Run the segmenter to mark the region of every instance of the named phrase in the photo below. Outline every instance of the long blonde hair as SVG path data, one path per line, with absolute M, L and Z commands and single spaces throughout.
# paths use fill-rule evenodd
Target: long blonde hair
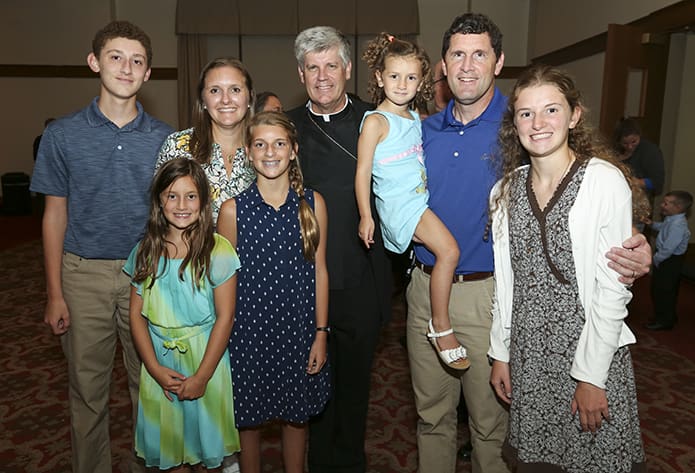
M 288 173 L 291 189 L 295 191 L 299 199 L 299 209 L 298 214 L 303 246 L 303 253 L 306 260 L 313 262 L 320 239 L 320 228 L 313 210 L 306 200 L 303 178 L 298 155 L 290 163 Z M 251 149 L 253 138 L 253 131 L 254 127 L 263 125 L 280 127 L 286 131 L 291 149 L 295 149 L 298 145 L 297 131 L 294 125 L 284 113 L 272 111 L 258 113 L 251 118 L 246 133 L 247 147 Z

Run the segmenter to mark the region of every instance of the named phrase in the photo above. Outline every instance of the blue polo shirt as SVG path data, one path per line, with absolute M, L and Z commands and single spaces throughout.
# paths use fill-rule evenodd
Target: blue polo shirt
M 145 113 L 141 105 L 137 104 L 137 117 L 120 129 L 99 110 L 96 97 L 87 108 L 52 122 L 43 133 L 30 188 L 34 192 L 67 198 L 68 219 L 63 250 L 90 259 L 126 259 L 131 250 L 142 237 L 149 213 L 149 187 L 153 176 L 156 157 L 164 139 L 173 131 L 171 127 Z
M 497 179 L 491 158 L 497 147 L 498 132 L 507 101 L 496 87 L 492 101 L 479 117 L 464 125 L 453 117 L 454 100 L 450 101 L 446 109 L 426 119 L 423 123 L 423 142 L 428 188 L 430 195 L 428 206 L 443 222 L 458 242 L 460 253 L 456 274 L 493 271 L 492 237 L 485 239 L 485 231 L 488 220 L 488 200 L 490 191 Z M 425 265 L 434 265 L 435 256 L 422 245 L 415 245 L 416 258 Z

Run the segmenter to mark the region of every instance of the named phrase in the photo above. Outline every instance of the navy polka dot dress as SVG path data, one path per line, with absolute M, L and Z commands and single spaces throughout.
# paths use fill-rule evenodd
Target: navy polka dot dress
M 310 416 L 320 413 L 328 399 L 330 390 L 329 371 L 327 364 L 317 375 L 308 375 L 306 371 L 310 350 L 316 333 L 315 304 L 315 266 L 304 258 L 298 214 L 299 199 L 294 191 L 290 190 L 286 201 L 278 211 L 263 201 L 255 182 L 248 189 L 237 196 L 237 251 L 242 263 L 238 276 L 236 312 L 229 348 L 234 389 L 234 401 L 236 424 L 238 428 L 257 426 L 271 420 L 277 419 L 295 423 L 307 422 Z M 312 209 L 314 204 L 313 190 L 307 189 L 305 196 Z

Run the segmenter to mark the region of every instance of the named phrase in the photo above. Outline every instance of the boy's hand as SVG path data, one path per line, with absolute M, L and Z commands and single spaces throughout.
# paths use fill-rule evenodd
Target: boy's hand
M 54 335 L 62 335 L 68 331 L 70 324 L 70 314 L 65 300 L 61 298 L 56 300 L 49 298 L 45 309 L 44 322 L 49 325 Z

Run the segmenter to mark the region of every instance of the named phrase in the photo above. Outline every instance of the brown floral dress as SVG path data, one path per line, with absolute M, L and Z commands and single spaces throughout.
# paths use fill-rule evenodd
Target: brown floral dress
M 546 207 L 541 210 L 533 193 L 528 167 L 521 170 L 513 181 L 509 201 L 509 226 L 511 259 L 514 276 L 510 364 L 513 398 L 510 410 L 510 427 L 504 451 L 520 472 L 616 473 L 644 471 L 644 459 L 639 424 L 634 376 L 630 354 L 627 347 L 619 348 L 612 359 L 607 382 L 607 393 L 610 422 L 604 422 L 597 433 L 582 432 L 578 414 L 571 415 L 571 404 L 577 383 L 569 374 L 585 319 L 584 310 L 580 301 L 569 229 L 569 214 L 583 179 L 586 165 L 576 160 Z

